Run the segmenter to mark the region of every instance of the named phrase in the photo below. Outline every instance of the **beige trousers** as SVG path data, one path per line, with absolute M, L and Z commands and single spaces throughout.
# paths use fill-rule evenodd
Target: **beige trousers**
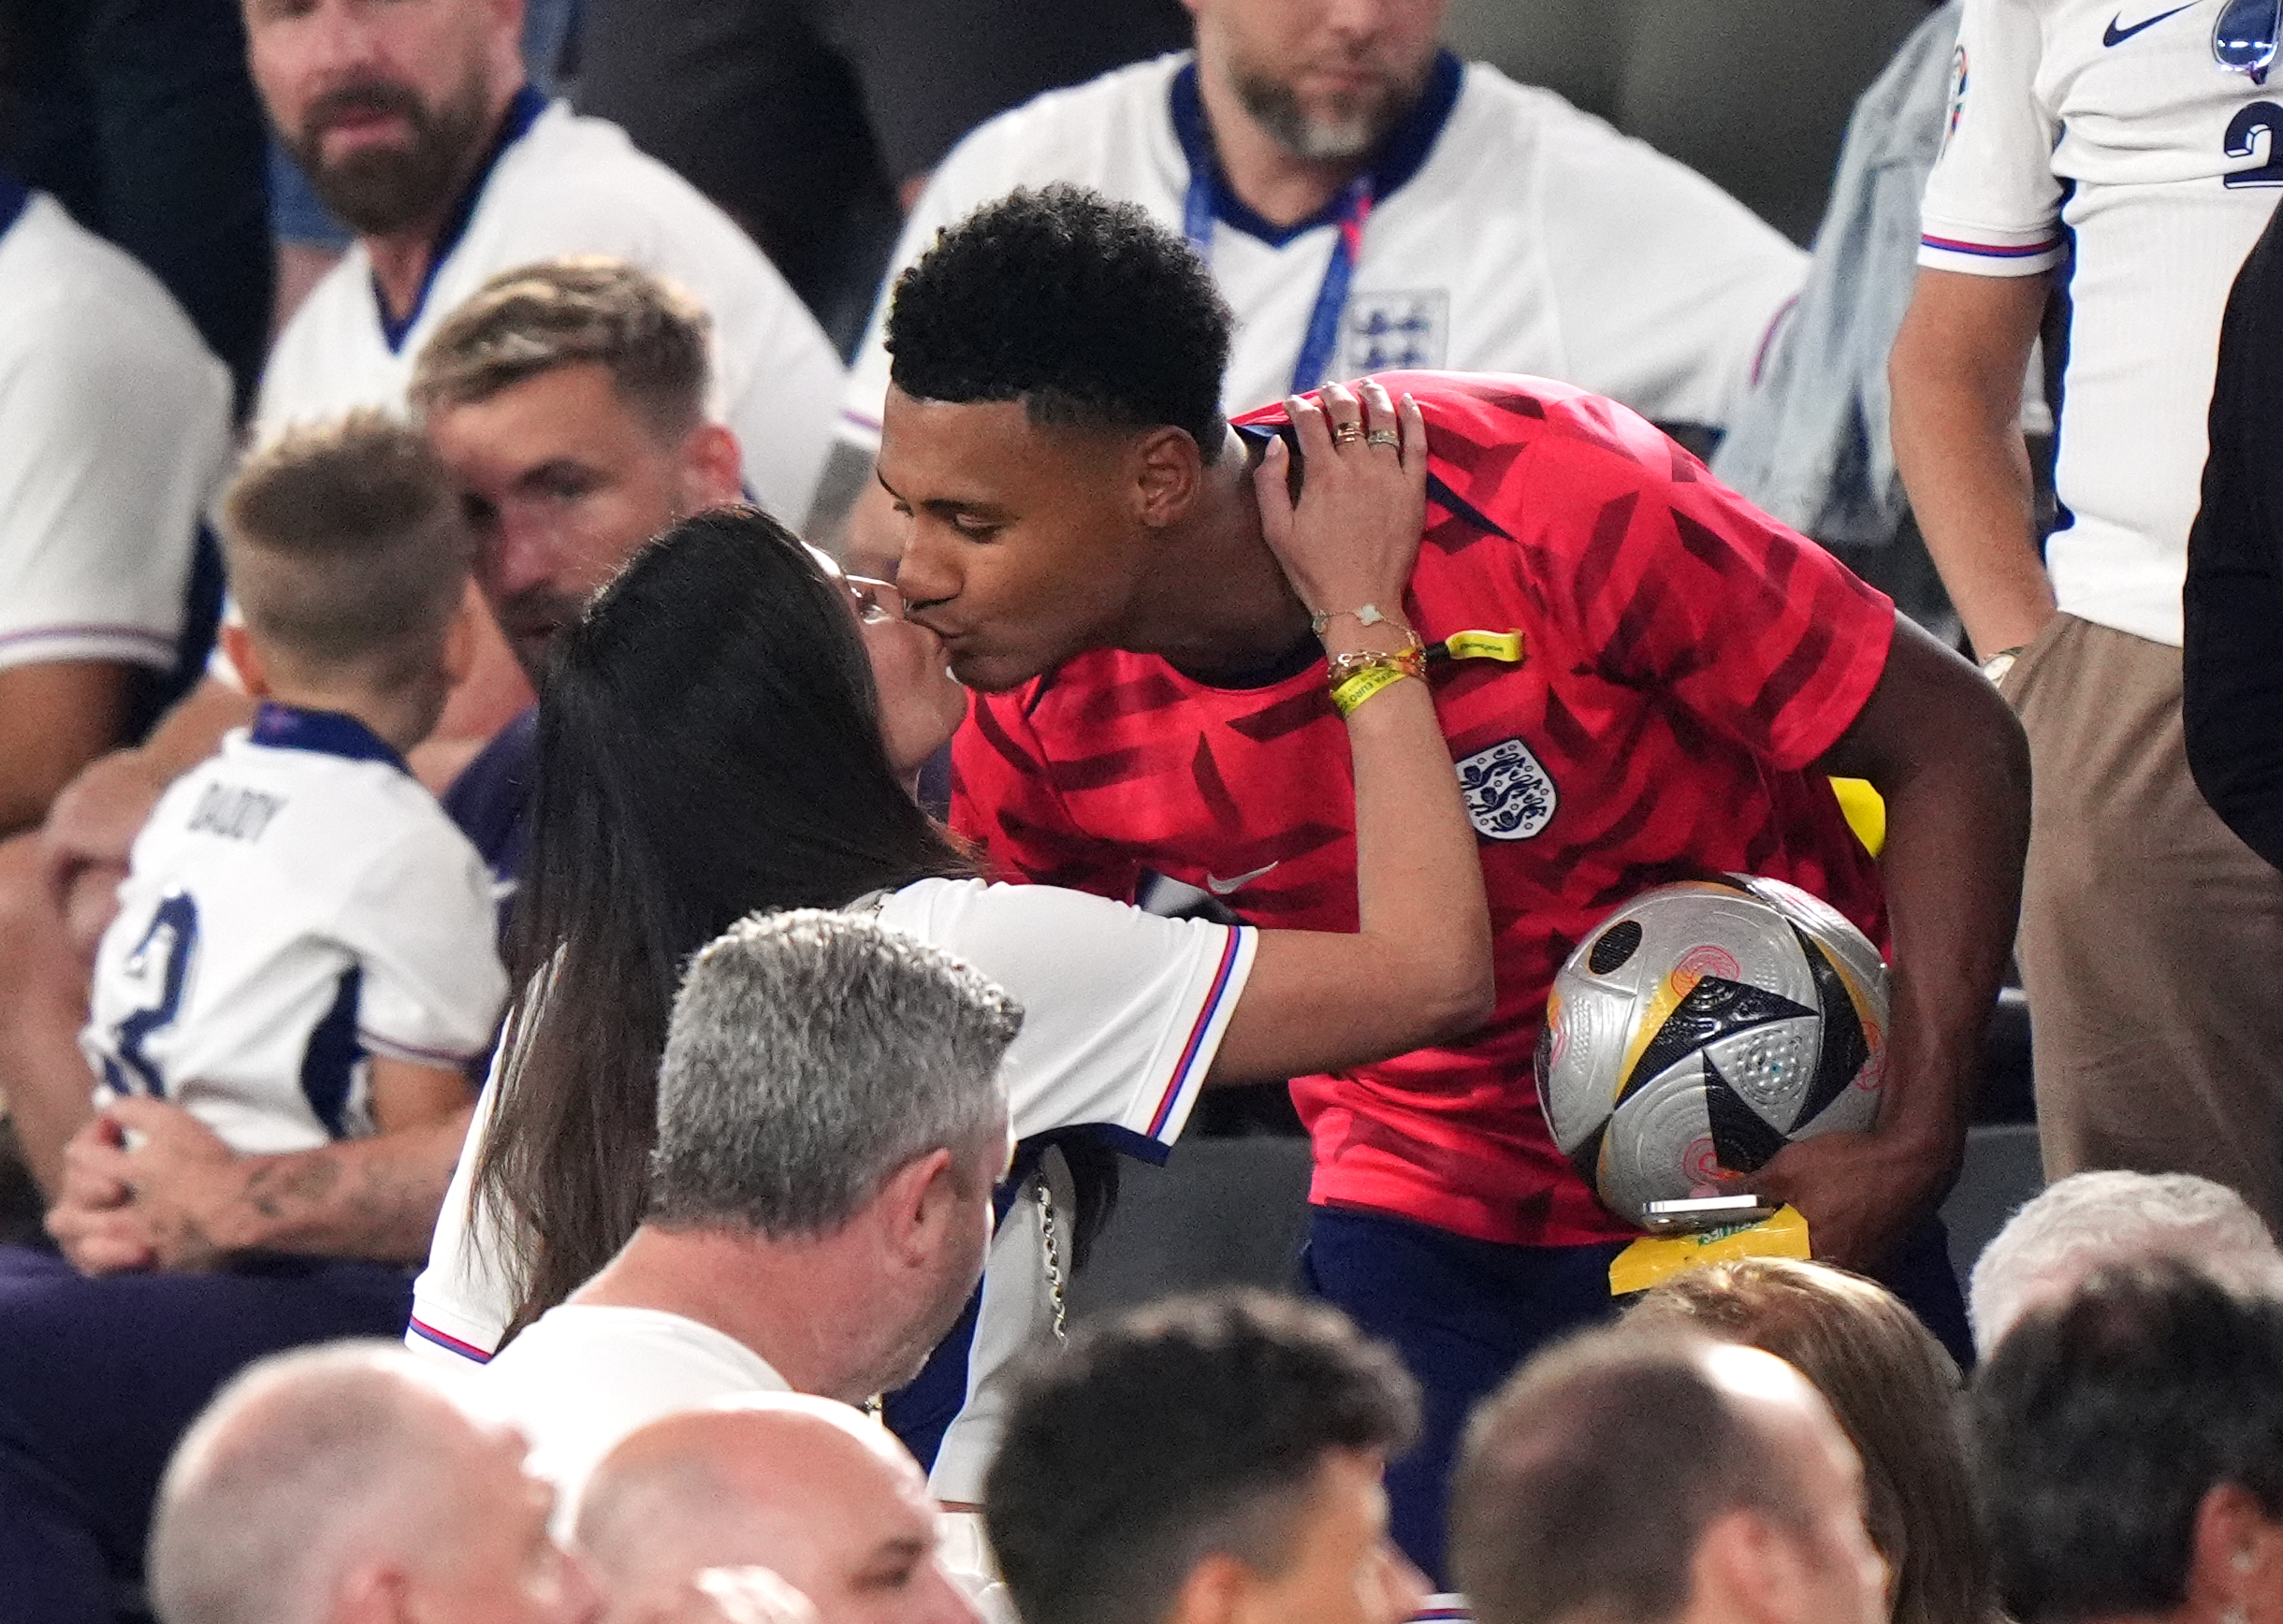
M 2033 766 L 2032 827 L 2017 952 L 2032 1022 L 2034 1081 L 2043 1161 L 2049 1179 L 2089 1167 L 2194 1172 L 2233 1187 L 2283 1233 L 2283 878 L 2233 835 L 2206 805 L 2190 778 L 2183 743 L 2180 650 L 2063 615 L 2055 617 L 2003 683 L 2029 735 Z

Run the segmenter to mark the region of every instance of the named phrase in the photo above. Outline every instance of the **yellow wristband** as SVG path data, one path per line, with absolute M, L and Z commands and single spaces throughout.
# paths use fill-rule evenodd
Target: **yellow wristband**
M 1343 719 L 1348 718 L 1369 699 L 1389 686 L 1409 676 L 1411 673 L 1393 663 L 1358 669 L 1331 689 L 1331 697 L 1335 709 Z
M 1520 631 L 1495 631 L 1480 630 L 1466 630 L 1452 634 L 1432 646 L 1458 660 L 1485 659 L 1509 663 L 1520 663 L 1524 657 L 1524 638 Z

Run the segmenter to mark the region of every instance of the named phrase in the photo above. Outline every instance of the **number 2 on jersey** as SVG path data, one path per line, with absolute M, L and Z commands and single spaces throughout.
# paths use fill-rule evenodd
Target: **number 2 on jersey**
M 2226 173 L 2223 183 L 2230 188 L 2283 186 L 2283 106 L 2262 100 L 2247 104 L 2234 114 L 2226 131 L 2224 150 L 2229 158 L 2248 159 L 2259 154 L 2261 135 L 2265 137 L 2266 161 L 2254 167 Z
M 197 941 L 198 922 L 195 899 L 182 891 L 170 891 L 163 897 L 146 931 L 125 963 L 127 973 L 147 983 L 155 975 L 161 988 L 158 1001 L 124 1018 L 113 1029 L 110 1048 L 117 1058 L 105 1060 L 105 1082 L 121 1093 L 139 1092 L 163 1098 L 165 1093 L 164 1077 L 143 1051 L 145 1040 L 172 1022 L 179 1013 Z

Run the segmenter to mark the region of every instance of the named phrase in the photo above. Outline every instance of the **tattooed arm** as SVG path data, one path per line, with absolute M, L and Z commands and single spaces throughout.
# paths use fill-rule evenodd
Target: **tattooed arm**
M 423 1260 L 466 1131 L 470 1108 L 413 1127 L 290 1153 L 240 1156 L 182 1109 L 158 1100 L 131 1096 L 112 1102 L 66 1147 L 65 1182 L 46 1226 L 76 1266 L 88 1274 L 143 1269 L 191 1271 L 212 1269 L 249 1253 L 275 1253 L 410 1262 Z

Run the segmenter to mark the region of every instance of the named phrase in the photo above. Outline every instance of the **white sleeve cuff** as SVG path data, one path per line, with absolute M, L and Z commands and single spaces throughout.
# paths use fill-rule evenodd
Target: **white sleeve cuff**
M 178 658 L 175 638 L 150 629 L 125 625 L 92 623 L 59 623 L 0 631 L 0 670 L 43 663 L 72 661 L 112 661 L 171 671 Z
M 2067 238 L 2056 222 L 2029 229 L 1999 229 L 1927 218 L 1924 224 L 1917 261 L 1920 267 L 1979 276 L 2017 277 L 2041 273 L 2058 264 L 2066 253 Z

